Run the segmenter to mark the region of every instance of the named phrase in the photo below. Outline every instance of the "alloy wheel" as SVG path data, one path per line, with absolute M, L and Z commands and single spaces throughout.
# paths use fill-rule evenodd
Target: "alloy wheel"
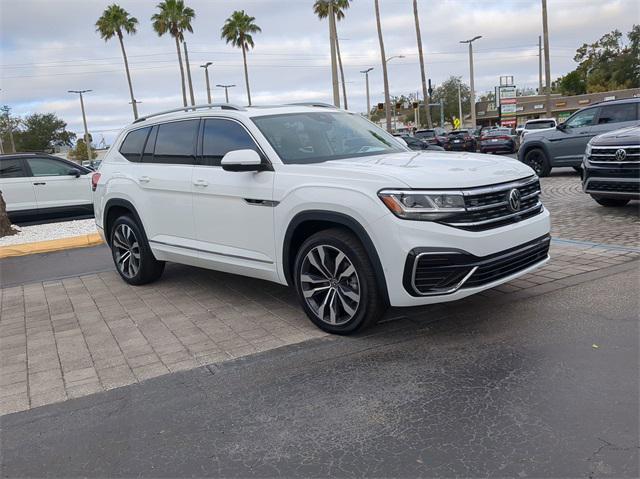
M 318 319 L 333 326 L 342 325 L 350 321 L 355 315 L 361 299 L 361 287 L 357 272 L 353 264 L 345 254 L 336 247 L 327 245 L 321 245 L 313 248 L 307 253 L 302 263 L 299 278 L 303 296 L 306 303 Z
M 112 244 L 114 251 L 116 264 L 121 274 L 128 278 L 132 278 L 136 276 L 140 268 L 140 248 L 138 240 L 132 228 L 125 224 L 120 224 L 115 229 Z
M 539 176 L 541 176 L 543 171 L 543 159 L 541 154 L 537 152 L 533 153 L 530 153 L 527 159 L 527 163 L 535 172 Z

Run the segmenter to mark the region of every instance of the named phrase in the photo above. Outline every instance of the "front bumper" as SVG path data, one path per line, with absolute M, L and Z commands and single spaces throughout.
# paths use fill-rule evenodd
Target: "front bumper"
M 489 277 L 488 282 L 475 282 L 459 285 L 455 290 L 426 295 L 418 295 L 406 286 L 405 273 L 408 259 L 412 253 L 416 251 L 445 252 L 455 250 L 468 257 L 474 257 L 480 261 L 495 258 L 501 254 L 547 236 L 550 231 L 549 212 L 544 208 L 541 213 L 519 222 L 484 231 L 468 231 L 428 221 L 410 221 L 398 219 L 392 214 L 386 215 L 370 226 L 369 232 L 374 242 L 384 270 L 390 304 L 394 306 L 415 306 L 457 300 L 509 281 L 538 267 L 548 260 L 546 256 L 516 271 L 509 271 L 493 280 Z M 470 275 L 465 282 L 471 280 Z
M 586 160 L 583 163 L 583 172 L 582 177 L 583 191 L 588 194 L 599 196 L 617 198 L 640 198 L 640 165 L 636 164 L 624 164 L 617 166 L 607 165 L 601 166 L 592 164 Z

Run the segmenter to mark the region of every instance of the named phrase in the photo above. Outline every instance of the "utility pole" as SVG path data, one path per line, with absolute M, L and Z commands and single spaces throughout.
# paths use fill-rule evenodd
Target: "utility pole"
M 331 69 L 333 94 L 333 102 L 336 107 L 340 108 L 340 97 L 338 76 L 337 69 L 336 32 L 336 28 L 333 4 L 333 0 L 328 0 L 328 13 L 330 41 Z
M 458 85 L 458 100 L 459 116 L 461 128 L 462 128 L 463 124 L 463 114 L 462 110 L 461 91 L 461 82 L 459 82 Z
M 13 127 L 11 123 L 10 114 L 10 107 L 6 105 L 4 106 L 3 106 L 2 110 L 4 114 L 9 134 L 9 139 L 13 154 L 14 152 L 15 154 L 16 150 L 15 143 L 13 133 Z
M 542 38 L 540 35 L 538 38 L 538 42 L 539 70 L 539 82 L 538 95 L 542 95 L 543 91 L 543 70 L 542 61 L 543 63 L 542 56 Z
M 225 85 L 221 84 L 217 84 L 216 87 L 223 88 L 225 89 L 225 95 L 226 103 L 229 103 L 228 89 L 237 86 L 234 84 L 227 84 Z
M 379 7 L 379 0 L 374 0 L 374 6 L 376 18 L 377 28 L 382 64 L 383 81 L 385 102 L 385 111 L 386 127 L 387 131 L 391 132 L 391 110 L 388 79 L 386 55 L 385 53 L 383 37 L 381 27 L 381 23 Z
M 370 119 L 371 115 L 370 95 L 369 80 L 369 75 L 368 77 L 369 72 L 373 70 L 373 67 L 371 67 L 361 72 L 359 72 L 365 74 L 366 89 L 367 111 L 367 118 Z
M 87 89 L 89 90 L 68 90 L 69 93 L 79 94 L 80 101 L 83 121 L 84 131 L 84 140 L 87 148 L 88 160 L 92 160 L 91 144 L 90 137 L 88 131 L 85 110 L 83 98 L 83 93 L 91 92 L 93 90 Z
M 547 0 L 542 0 L 543 35 L 544 41 L 545 71 L 545 101 L 547 117 L 552 118 L 551 91 L 551 80 L 550 63 L 549 40 L 547 6 Z
M 187 72 L 187 76 L 190 94 L 190 100 L 193 107 L 195 104 L 194 94 L 191 75 L 190 66 L 188 55 L 187 45 L 185 41 L 183 41 L 184 50 L 185 56 L 185 63 Z
M 203 68 L 204 68 L 205 74 L 208 103 L 210 104 L 212 103 L 212 99 L 210 85 L 210 81 L 209 76 L 208 67 L 212 65 L 212 62 L 207 62 L 206 64 L 202 65 L 199 66 Z
M 428 128 L 433 128 L 429 104 L 430 102 L 430 98 L 427 92 L 426 79 L 421 36 L 421 32 L 419 22 L 417 0 L 413 0 L 413 4 L 415 25 L 418 48 L 420 68 L 421 72 L 421 80 L 423 95 L 423 99 L 425 107 Z
M 405 58 L 404 55 L 397 55 L 384 59 L 383 63 L 385 74 L 385 79 L 387 80 L 385 83 L 385 99 L 387 112 L 391 111 L 389 109 L 390 96 L 388 92 L 388 83 L 387 68 L 387 64 L 392 60 L 396 58 Z M 395 131 L 397 126 L 395 115 L 396 115 L 395 104 L 395 99 L 393 105 L 393 131 Z M 391 124 L 392 123 L 388 122 L 388 126 L 387 128 L 390 133 L 391 131 Z M 389 97 L 389 102 L 387 102 L 387 97 Z M 388 113 L 387 118 L 388 119 L 390 118 Z
M 471 121 L 472 123 L 471 128 L 476 128 L 476 121 L 475 100 L 474 79 L 473 56 L 473 49 L 472 45 L 475 40 L 482 38 L 482 36 L 475 36 L 474 38 L 464 41 L 460 41 L 460 43 L 468 43 L 469 47 L 469 54 L 470 76 L 470 97 Z

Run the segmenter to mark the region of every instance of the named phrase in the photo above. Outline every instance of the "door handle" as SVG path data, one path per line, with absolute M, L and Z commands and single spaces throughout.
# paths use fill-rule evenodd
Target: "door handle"
M 139 177 L 138 179 L 140 183 L 149 183 L 150 181 L 150 177 L 146 176 L 141 176 L 143 177 Z
M 46 185 L 46 182 L 34 182 L 33 185 Z
M 195 186 L 206 187 L 208 186 L 208 182 L 206 180 L 198 179 L 193 181 L 193 185 Z

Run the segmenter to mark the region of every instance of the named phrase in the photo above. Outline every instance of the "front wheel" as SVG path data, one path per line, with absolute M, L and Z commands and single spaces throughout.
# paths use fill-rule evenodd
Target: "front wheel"
M 594 200 L 599 204 L 606 207 L 620 207 L 624 206 L 629 203 L 630 199 L 618 198 L 613 198 L 603 197 L 595 195 L 591 195 Z
M 110 244 L 114 263 L 119 274 L 128 283 L 134 285 L 140 285 L 152 282 L 158 279 L 164 271 L 165 263 L 155 259 L 141 228 L 134 219 L 126 215 L 116 219 L 111 229 Z
M 534 148 L 526 153 L 523 160 L 523 163 L 532 168 L 539 177 L 544 177 L 548 176 L 551 170 L 551 166 L 549 160 L 547 156 L 543 150 L 539 148 Z
M 294 269 L 296 290 L 304 310 L 314 324 L 325 331 L 336 334 L 349 334 L 375 324 L 384 312 L 385 308 L 377 283 L 374 269 L 364 248 L 356 236 L 344 229 L 328 229 L 310 236 L 303 244 L 297 254 Z

